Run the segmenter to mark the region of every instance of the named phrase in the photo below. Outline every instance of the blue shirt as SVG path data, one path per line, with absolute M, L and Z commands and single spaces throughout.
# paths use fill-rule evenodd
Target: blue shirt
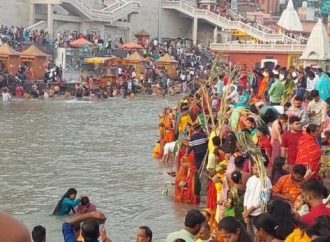
M 63 222 L 62 228 L 62 232 L 64 240 L 64 242 L 77 242 L 75 235 L 74 229 L 72 224 L 65 222 L 64 224 Z
M 67 222 L 64 222 L 62 226 L 62 232 L 64 240 L 64 242 L 77 242 L 75 235 L 75 233 L 73 225 Z M 85 242 L 100 242 L 97 240 L 89 241 L 85 240 Z

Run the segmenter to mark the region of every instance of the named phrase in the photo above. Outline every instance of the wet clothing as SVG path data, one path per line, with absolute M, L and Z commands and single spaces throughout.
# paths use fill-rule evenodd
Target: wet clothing
M 80 199 L 73 200 L 67 197 L 65 197 L 62 202 L 60 206 L 60 208 L 55 215 L 68 215 L 73 208 L 73 207 L 77 206 L 80 202 Z

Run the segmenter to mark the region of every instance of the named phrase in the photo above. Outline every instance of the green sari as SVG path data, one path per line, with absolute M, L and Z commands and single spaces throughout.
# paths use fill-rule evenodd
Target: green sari
M 284 90 L 282 98 L 282 102 L 283 104 L 287 102 L 291 97 L 294 91 L 295 84 L 293 80 L 286 80 L 284 84 Z

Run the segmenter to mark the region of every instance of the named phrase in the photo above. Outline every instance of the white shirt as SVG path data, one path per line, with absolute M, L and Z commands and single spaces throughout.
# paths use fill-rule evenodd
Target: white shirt
M 308 113 L 315 113 L 315 115 L 309 117 L 309 124 L 313 124 L 320 125 L 321 123 L 326 121 L 327 113 L 327 106 L 328 106 L 326 102 L 322 100 L 320 100 L 317 102 L 316 102 L 313 100 L 309 102 L 308 107 L 307 109 Z
M 263 192 L 261 185 L 261 179 L 253 175 L 253 176 L 249 178 L 246 184 L 246 191 L 244 197 L 244 206 L 248 209 L 252 207 L 252 206 L 256 208 L 250 215 L 253 216 L 257 216 L 262 213 L 261 208 L 261 201 L 262 190 Z M 266 185 L 265 189 L 269 192 L 272 187 L 270 179 L 266 176 Z
M 315 89 L 316 84 L 317 80 L 316 76 L 312 81 L 310 78 L 307 78 L 307 84 L 306 89 L 307 91 L 311 91 Z
M 228 99 L 230 99 L 235 103 L 237 103 L 239 100 L 239 93 L 235 90 L 233 91 L 232 91 L 230 95 L 229 94 Z
M 4 102 L 10 101 L 11 97 L 11 96 L 7 91 L 6 93 L 2 93 L 2 97 Z

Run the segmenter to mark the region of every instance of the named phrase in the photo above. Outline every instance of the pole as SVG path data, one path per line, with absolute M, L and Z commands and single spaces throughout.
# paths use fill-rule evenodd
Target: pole
M 161 33 L 161 24 L 162 20 L 161 15 L 161 0 L 158 0 L 158 42 L 161 43 L 161 38 L 162 40 Z

